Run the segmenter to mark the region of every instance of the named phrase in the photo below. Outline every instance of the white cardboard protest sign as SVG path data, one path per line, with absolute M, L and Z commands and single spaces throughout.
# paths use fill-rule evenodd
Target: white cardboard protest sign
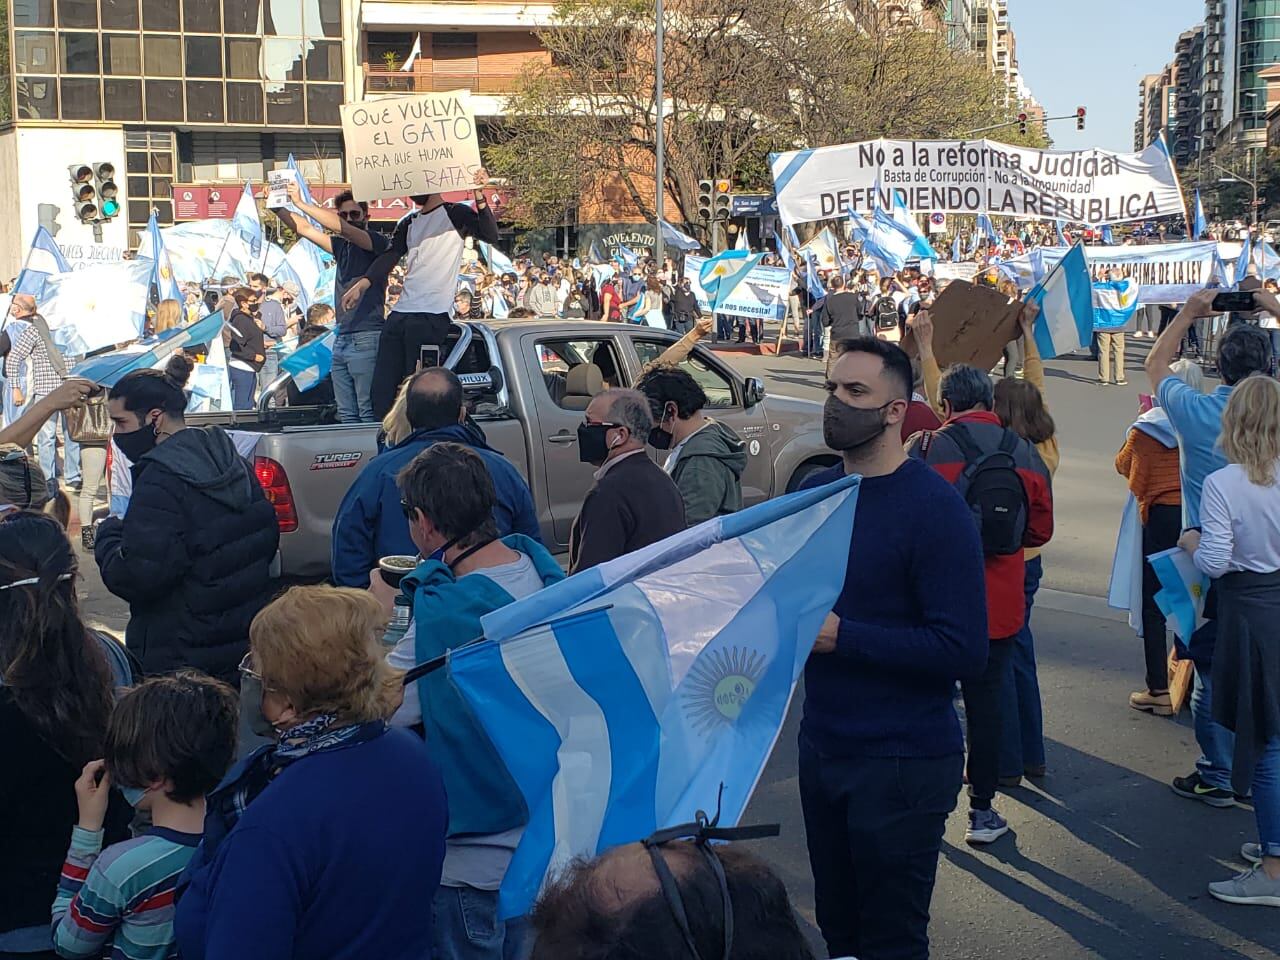
M 1120 154 L 1098 149 L 1074 151 L 1047 151 L 1008 145 L 994 141 L 908 141 L 883 139 L 774 154 L 770 159 L 780 216 L 787 224 L 846 217 L 849 206 L 869 215 L 876 208 L 876 186 L 880 185 L 879 203 L 890 209 L 893 191 L 911 211 L 996 215 L 1026 219 L 1061 219 L 1068 222 L 1098 225 L 1186 214 L 1176 172 L 1163 141 L 1156 141 L 1140 154 Z
M 346 158 L 355 199 L 368 201 L 467 189 L 473 185 L 474 174 L 481 164 L 470 91 L 459 90 L 344 104 L 341 109 Z
M 296 174 L 294 170 L 289 168 L 281 168 L 268 172 L 266 208 L 271 209 L 279 209 L 289 206 L 288 185 L 292 182 L 296 182 Z

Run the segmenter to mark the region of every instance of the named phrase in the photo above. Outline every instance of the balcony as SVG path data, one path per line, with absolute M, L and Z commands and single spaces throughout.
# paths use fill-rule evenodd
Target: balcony
M 518 74 L 514 71 L 477 73 L 430 73 L 394 72 L 365 70 L 365 96 L 392 94 L 439 92 L 460 89 L 468 89 L 475 94 L 507 94 L 514 89 Z

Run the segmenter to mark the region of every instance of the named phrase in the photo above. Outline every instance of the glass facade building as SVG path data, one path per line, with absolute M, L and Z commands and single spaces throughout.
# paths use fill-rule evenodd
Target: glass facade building
M 1236 27 L 1236 56 L 1235 111 L 1245 131 L 1266 129 L 1267 85 L 1258 72 L 1280 62 L 1280 0 L 1239 0 Z

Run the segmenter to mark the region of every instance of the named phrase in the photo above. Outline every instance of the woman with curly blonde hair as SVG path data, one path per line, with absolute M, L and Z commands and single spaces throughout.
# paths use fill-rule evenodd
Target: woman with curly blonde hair
M 336 943 L 351 960 L 380 960 L 393 956 L 429 957 L 432 947 L 431 900 L 441 879 L 448 810 L 441 777 L 423 740 L 409 731 L 389 728 L 387 721 L 400 701 L 400 678 L 387 665 L 380 640 L 387 618 L 378 601 L 368 592 L 325 586 L 294 587 L 262 610 L 250 627 L 250 651 L 241 666 L 241 710 L 254 732 L 278 740 L 248 755 L 208 798 L 204 839 L 189 868 L 190 884 L 179 904 L 174 930 L 183 956 L 192 960 L 208 957 L 269 958 L 332 955 Z
M 1280 381 L 1258 373 L 1234 386 L 1223 415 L 1220 443 L 1229 465 L 1211 474 L 1204 483 L 1200 512 L 1201 530 L 1185 533 L 1179 544 L 1192 553 L 1199 570 L 1213 579 L 1217 605 L 1218 635 L 1212 666 L 1213 718 L 1235 734 L 1231 788 L 1241 797 L 1252 791 L 1260 842 L 1244 844 L 1240 856 L 1254 866 L 1231 879 L 1208 885 L 1211 895 L 1228 903 L 1280 906 L 1280 471 Z

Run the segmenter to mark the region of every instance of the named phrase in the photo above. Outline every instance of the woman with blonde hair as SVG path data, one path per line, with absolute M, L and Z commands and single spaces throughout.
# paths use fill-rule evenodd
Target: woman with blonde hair
M 154 332 L 158 334 L 182 326 L 183 322 L 183 304 L 175 299 L 164 299 L 157 306 L 154 324 Z
M 448 811 L 441 777 L 426 744 L 412 732 L 389 728 L 387 721 L 400 701 L 400 677 L 387 665 L 380 639 L 387 619 L 379 602 L 368 592 L 324 586 L 295 587 L 263 609 L 250 628 L 250 651 L 242 664 L 241 708 L 254 732 L 279 740 L 248 755 L 208 798 L 204 839 L 188 870 L 189 884 L 179 903 L 174 929 L 182 957 L 197 960 L 207 957 L 271 958 L 331 956 L 340 944 L 342 956 L 354 960 L 430 956 L 432 948 L 432 899 L 441 879 Z
M 1192 553 L 1197 568 L 1214 580 L 1219 628 L 1212 668 L 1213 718 L 1235 734 L 1231 787 L 1240 797 L 1252 792 L 1260 842 L 1244 844 L 1240 856 L 1254 866 L 1231 879 L 1209 884 L 1210 895 L 1227 903 L 1280 906 L 1280 469 L 1280 381 L 1257 373 L 1234 386 L 1222 418 L 1221 447 L 1229 464 L 1206 478 L 1201 499 L 1201 530 L 1184 533 L 1179 545 Z

